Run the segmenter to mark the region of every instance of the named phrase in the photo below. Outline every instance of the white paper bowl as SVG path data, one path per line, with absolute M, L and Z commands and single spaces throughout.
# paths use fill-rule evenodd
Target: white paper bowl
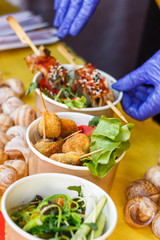
M 74 110 L 67 109 L 69 108 L 64 104 L 56 101 L 43 94 L 43 97 L 47 108 L 49 112 L 68 112 L 72 111 L 82 113 L 84 113 L 96 116 L 106 115 L 108 117 L 112 117 L 113 115 L 113 110 L 107 105 L 101 107 L 85 108 L 79 109 L 75 108 Z M 112 89 L 111 85 L 117 80 L 110 75 L 98 69 L 98 71 L 103 75 L 101 76 L 105 77 L 109 85 L 109 87 L 113 92 L 115 97 L 115 101 L 113 103 L 115 106 L 121 101 L 123 94 L 122 92 L 119 92 L 113 89 Z M 38 109 L 42 109 L 42 103 L 40 98 L 39 91 L 40 90 L 36 89 L 36 106 Z M 34 76 L 33 81 L 34 82 L 39 81 L 42 77 L 41 73 L 39 72 Z M 71 70 L 73 69 L 73 66 L 70 64 L 64 64 L 63 66 L 70 71 Z M 72 72 L 71 74 L 73 78 L 74 78 L 74 74 Z M 38 114 L 37 112 L 37 116 L 40 116 L 39 112 Z M 83 66 L 78 66 L 81 67 Z
M 38 139 L 39 138 L 38 127 L 38 123 L 40 119 L 39 117 L 38 119 L 37 119 L 31 123 L 27 130 L 26 139 L 30 149 L 29 162 L 29 175 L 40 173 L 53 172 L 69 174 L 77 176 L 82 177 L 96 184 L 102 188 L 107 192 L 109 193 L 111 189 L 117 170 L 118 166 L 118 164 L 117 164 L 109 171 L 105 177 L 101 178 L 98 177 L 91 174 L 87 167 L 82 166 L 78 166 L 67 164 L 61 163 L 51 159 L 45 156 L 36 150 L 33 145 L 35 142 L 35 135 Z M 86 114 L 71 112 L 60 112 L 62 113 L 57 113 L 58 117 L 72 119 L 78 125 L 76 126 L 83 125 L 88 125 L 89 121 L 93 118 L 93 116 Z M 124 153 L 116 160 L 120 160 L 124 157 L 125 153 Z
M 86 196 L 95 195 L 97 202 L 104 194 L 107 198 L 107 202 L 102 212 L 106 215 L 106 224 L 105 228 L 104 233 L 101 237 L 97 238 L 97 240 L 104 240 L 111 234 L 115 227 L 117 222 L 117 213 L 116 208 L 114 203 L 107 193 L 100 188 L 96 185 L 84 179 L 70 175 L 64 174 L 48 173 L 46 174 L 39 174 L 26 177 L 16 182 L 9 187 L 4 194 L 2 198 L 1 207 L 3 215 L 6 221 L 8 226 L 7 233 L 7 240 L 37 240 L 40 238 L 35 237 L 19 228 L 11 219 L 8 213 L 9 210 L 17 206 L 27 202 L 35 197 L 35 195 L 40 195 L 43 197 L 49 196 L 55 194 L 68 194 L 72 197 L 77 196 L 75 192 L 67 189 L 68 186 L 77 186 L 81 185 L 82 187 L 83 195 Z M 90 212 L 93 206 L 89 206 L 92 204 L 89 204 L 88 214 Z

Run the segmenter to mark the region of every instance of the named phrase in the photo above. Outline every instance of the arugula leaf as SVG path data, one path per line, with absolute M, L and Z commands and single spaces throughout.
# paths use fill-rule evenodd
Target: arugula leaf
M 27 95 L 32 92 L 37 88 L 38 88 L 38 82 L 32 82 L 29 87 L 26 93 L 24 94 Z
M 96 116 L 97 117 L 93 117 L 92 120 L 90 120 L 88 125 L 92 127 L 97 126 L 100 120 L 100 117 Z
M 83 196 L 81 186 L 69 186 L 67 189 L 71 190 L 76 191 L 78 192 L 78 196 L 82 197 Z
M 133 128 L 134 125 L 131 123 L 124 125 L 122 125 L 122 123 L 120 119 L 114 118 L 110 118 L 108 119 L 105 115 L 101 116 L 100 120 L 97 126 L 93 132 L 91 136 L 91 139 L 90 152 L 100 149 L 103 149 L 103 151 L 92 155 L 92 160 L 88 159 L 84 159 L 84 165 L 86 165 L 89 169 L 92 174 L 101 178 L 105 176 L 111 169 L 116 163 L 116 158 L 120 157 L 124 151 L 125 151 L 129 148 L 130 144 L 129 140 L 130 136 L 130 133 Z

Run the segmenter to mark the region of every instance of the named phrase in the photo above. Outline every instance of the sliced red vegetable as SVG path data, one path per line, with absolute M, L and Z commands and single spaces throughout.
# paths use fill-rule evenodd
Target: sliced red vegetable
M 90 137 L 91 136 L 93 131 L 96 127 L 97 126 L 91 127 L 87 125 L 81 125 L 77 127 L 79 128 L 77 129 L 81 130 L 81 133 L 83 133 L 89 136 Z

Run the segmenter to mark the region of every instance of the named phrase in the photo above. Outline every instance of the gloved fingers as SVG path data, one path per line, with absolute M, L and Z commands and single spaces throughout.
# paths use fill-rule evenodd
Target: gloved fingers
M 122 101 L 122 107 L 127 114 L 133 118 L 134 118 L 140 121 L 144 120 L 160 112 L 160 103 L 159 99 L 160 93 L 160 89 L 158 90 L 155 89 L 152 93 L 149 94 L 145 100 L 141 101 L 141 99 L 132 96 L 133 93 L 124 93 Z
M 143 102 L 145 101 L 149 94 L 150 95 L 154 90 L 154 88 L 153 87 L 145 86 L 140 86 L 134 89 L 135 95 L 136 98 Z
M 134 97 L 133 97 L 132 93 L 124 93 L 123 98 L 121 103 L 122 105 L 123 110 L 130 116 L 137 119 L 137 110 L 139 107 L 141 103 L 142 102 L 138 99 Z
M 56 12 L 56 14 L 54 20 L 54 26 L 59 27 L 61 24 L 65 16 L 67 11 L 68 11 L 69 3 L 70 5 L 70 0 L 61 0 L 58 6 L 58 8 Z
M 140 120 L 144 120 L 155 115 L 160 112 L 160 100 L 159 102 L 160 91 L 159 89 L 155 89 L 140 106 L 138 110 L 138 115 Z
M 66 36 L 69 32 L 71 26 L 81 7 L 83 0 L 72 0 L 70 3 L 68 10 L 57 32 L 57 36 L 61 38 Z
M 83 3 L 81 8 L 73 23 L 72 24 L 72 25 L 69 32 L 72 36 L 76 36 L 84 26 L 86 24 L 90 17 L 93 13 L 96 7 L 100 0 L 83 0 Z
M 143 69 L 141 68 L 139 68 L 125 76 L 116 82 L 117 83 L 112 84 L 112 88 L 116 89 L 114 90 L 123 91 L 127 91 L 131 90 L 136 87 L 140 85 L 145 84 L 146 81 L 145 76 L 143 79 L 144 74 L 143 73 Z
M 54 0 L 54 10 L 57 10 L 61 1 L 62 0 Z

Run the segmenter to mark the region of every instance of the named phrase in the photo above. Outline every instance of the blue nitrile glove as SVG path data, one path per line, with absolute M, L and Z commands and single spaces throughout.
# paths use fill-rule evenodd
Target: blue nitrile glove
M 67 34 L 71 34 L 73 36 L 77 35 L 87 22 L 93 13 L 96 7 L 100 0 L 55 0 L 54 4 L 54 8 L 56 11 L 56 13 L 54 21 L 54 26 L 59 28 L 57 32 L 57 36 L 61 38 L 65 37 Z
M 144 120 L 150 117 L 155 115 L 160 112 L 160 50 L 155 54 L 140 67 L 134 71 L 130 73 L 112 85 L 113 88 L 119 91 L 123 91 L 124 93 L 122 101 L 122 106 L 125 112 L 130 116 L 138 120 Z

